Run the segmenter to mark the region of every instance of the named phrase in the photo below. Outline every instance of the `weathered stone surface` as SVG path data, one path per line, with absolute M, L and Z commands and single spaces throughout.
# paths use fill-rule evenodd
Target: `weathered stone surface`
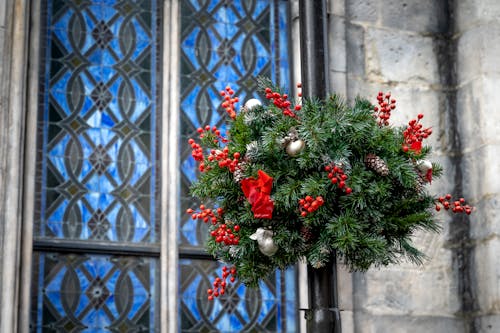
M 346 96 L 346 74 L 343 72 L 338 72 L 330 71 L 329 76 L 330 88 L 331 92 L 339 94 L 342 96 Z
M 352 21 L 369 22 L 376 22 L 378 19 L 378 15 L 379 7 L 377 1 L 365 0 L 352 0 L 346 2 L 345 10 L 347 18 Z
M 479 316 L 479 317 L 475 319 L 475 325 L 477 329 L 477 332 L 484 333 L 490 333 L 499 332 L 500 330 L 500 315 L 487 315 L 483 316 Z
M 366 69 L 368 78 L 378 78 L 382 80 L 394 82 L 420 82 L 430 84 L 437 84 L 439 80 L 436 56 L 434 53 L 433 41 L 431 37 L 426 37 L 389 30 L 377 29 L 369 29 L 365 32 L 366 43 L 365 47 L 366 51 Z
M 362 306 L 364 311 L 375 316 L 386 315 L 409 315 L 450 316 L 460 309 L 460 301 L 455 291 L 456 286 L 453 281 L 453 272 L 448 263 L 450 259 L 450 253 L 448 250 L 448 257 L 432 258 L 441 261 L 441 268 L 417 267 L 419 266 L 408 267 L 409 264 L 397 267 L 393 266 L 378 270 L 371 270 L 363 276 L 355 278 L 355 296 L 356 306 Z
M 496 195 L 500 194 L 500 164 L 498 160 L 500 149 L 500 145 L 484 145 L 465 154 L 462 159 L 463 164 L 462 168 L 464 188 L 467 192 L 463 195 L 476 202 L 486 196 Z M 500 210 L 499 206 L 496 210 Z
M 472 270 L 474 274 L 477 298 L 476 303 L 477 301 L 481 313 L 486 314 L 500 314 L 500 240 L 497 236 L 476 245 L 474 251 L 474 257 Z
M 345 20 L 341 17 L 337 17 L 328 21 L 328 29 L 329 61 L 329 69 L 332 71 L 339 71 L 346 72 L 346 46 L 345 31 L 346 27 L 345 24 Z
M 356 332 L 369 333 L 420 333 L 424 332 L 435 333 L 465 333 L 463 322 L 459 319 L 452 317 L 441 317 L 436 315 L 422 316 L 400 316 L 396 315 L 376 316 L 375 317 L 360 312 L 355 313 L 354 320 L 356 324 Z
M 500 238 L 500 197 L 500 193 L 496 193 L 494 194 L 488 194 L 477 200 L 475 200 L 471 203 L 474 205 L 475 209 L 471 217 L 470 228 L 471 226 L 471 238 L 474 240 L 484 240 L 493 236 Z
M 456 6 L 455 15 L 456 18 L 455 23 L 458 31 L 462 31 L 467 30 L 481 23 L 492 21 L 497 21 L 500 16 L 500 3 L 496 0 L 463 0 L 461 1 L 455 1 Z
M 344 16 L 345 14 L 345 2 L 343 1 L 327 1 L 327 10 L 329 14 L 337 15 L 340 16 Z
M 441 32 L 447 29 L 448 21 L 448 10 L 446 1 L 424 0 L 409 0 L 405 1 L 397 0 L 383 0 L 379 2 L 381 23 L 386 27 L 425 33 L 434 33 Z
M 476 26 L 462 33 L 458 39 L 457 48 L 457 66 L 458 70 L 457 75 L 458 84 L 461 85 L 482 75 L 500 74 L 500 68 L 498 65 L 498 57 L 500 53 L 500 20 Z
M 354 75 L 363 76 L 365 73 L 365 57 L 364 28 L 358 25 L 352 24 L 346 22 L 346 38 L 347 72 Z

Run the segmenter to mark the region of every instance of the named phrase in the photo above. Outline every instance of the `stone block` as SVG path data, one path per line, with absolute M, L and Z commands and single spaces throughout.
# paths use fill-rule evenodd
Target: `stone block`
M 397 0 L 383 0 L 378 2 L 382 8 L 380 11 L 382 25 L 386 27 L 424 33 L 437 33 L 446 31 L 448 24 L 448 10 L 446 1 L 424 0 L 409 0 L 405 1 Z
M 476 293 L 476 300 L 480 313 L 496 314 L 500 314 L 500 239 L 497 237 L 493 237 L 487 240 L 475 245 L 471 270 L 473 274 L 473 281 Z
M 430 84 L 439 84 L 439 78 L 437 59 L 433 40 L 431 37 L 427 37 L 390 30 L 370 29 L 365 32 L 366 43 L 365 47 L 366 51 L 366 64 L 367 78 L 375 80 L 382 80 L 392 82 L 402 82 Z
M 475 326 L 477 330 L 477 332 L 482 333 L 489 333 L 500 332 L 500 315 L 496 314 L 498 315 L 489 315 L 477 317 L 475 319 Z
M 456 1 L 456 8 L 455 13 L 457 30 L 460 32 L 464 31 L 475 25 L 486 22 L 498 21 L 500 16 L 500 3 L 496 0 L 464 0 L 462 1 Z
M 352 333 L 356 332 L 355 329 L 354 317 L 354 313 L 355 312 L 351 311 L 342 310 L 341 313 L 341 323 L 342 333 Z
M 500 154 L 500 145 L 485 145 L 463 155 L 462 162 L 463 187 L 466 192 L 462 194 L 472 202 L 478 202 L 484 198 L 500 194 Z
M 329 69 L 335 71 L 339 71 L 346 72 L 346 32 L 345 19 L 339 16 L 331 15 L 328 21 L 328 45 L 329 65 Z
M 339 94 L 344 97 L 346 96 L 346 74 L 342 72 L 329 71 L 329 80 L 330 88 L 331 92 L 334 92 Z
M 379 6 L 378 1 L 364 0 L 352 0 L 346 1 L 345 8 L 345 12 L 348 19 L 351 20 L 361 22 L 368 22 L 375 23 L 378 19 Z
M 466 83 L 482 75 L 489 75 L 493 73 L 497 75 L 500 74 L 500 68 L 498 65 L 498 57 L 500 53 L 500 21 L 497 21 L 470 28 L 461 34 L 457 41 L 457 80 L 459 85 Z
M 341 16 L 345 16 L 345 2 L 343 1 L 329 0 L 327 6 L 327 10 L 329 14 L 331 14 Z
M 462 149 L 467 152 L 477 149 L 489 144 L 497 145 L 500 144 L 500 138 L 497 133 L 500 133 L 500 112 L 497 112 L 500 101 L 500 95 L 497 90 L 500 84 L 500 75 L 495 75 L 491 74 L 487 76 L 482 76 L 472 81 L 468 84 L 460 88 L 457 93 L 457 101 L 456 105 L 458 134 L 460 132 Z
M 500 193 L 487 195 L 477 201 L 472 202 L 475 208 L 469 219 L 470 223 L 470 235 L 473 240 L 481 241 L 493 236 L 500 237 Z
M 346 46 L 345 50 L 347 56 L 346 63 L 347 68 L 347 72 L 360 76 L 365 76 L 365 44 L 364 35 L 365 33 L 364 28 L 358 25 L 347 23 L 346 26 Z
M 456 292 L 456 287 L 453 277 L 454 273 L 449 266 L 450 254 L 448 250 L 448 255 L 441 268 L 428 269 L 426 265 L 419 267 L 415 266 L 411 269 L 400 266 L 393 266 L 377 270 L 371 270 L 362 276 L 357 273 L 354 280 L 354 290 L 355 310 L 361 310 L 375 316 L 393 315 L 404 316 L 408 315 L 421 316 L 451 316 L 460 309 L 460 301 Z
M 423 316 L 398 316 L 394 315 L 378 316 L 374 316 L 363 313 L 355 314 L 354 318 L 355 324 L 355 332 L 372 333 L 420 333 L 424 332 L 441 333 L 466 333 L 465 326 L 462 320 L 452 317 L 441 317 L 437 315 Z

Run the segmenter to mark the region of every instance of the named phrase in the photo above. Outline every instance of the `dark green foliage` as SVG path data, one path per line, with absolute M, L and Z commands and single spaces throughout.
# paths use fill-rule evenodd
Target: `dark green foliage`
M 302 110 L 296 112 L 297 118 L 284 116 L 281 109 L 271 103 L 241 112 L 230 125 L 228 146 L 230 155 L 238 151 L 246 165 L 242 170 L 243 178 L 256 177 L 259 169 L 274 178 L 271 196 L 275 206 L 272 219 L 256 219 L 234 175 L 226 168 L 219 168 L 216 162 L 204 161 L 212 167 L 200 175 L 198 182 L 192 185 L 192 194 L 224 209 L 224 223 L 241 226 L 239 244 L 230 246 L 215 242 L 211 236 L 208 242 L 208 251 L 218 258 L 236 266 L 239 279 L 251 286 L 257 285 L 258 281 L 278 268 L 285 268 L 303 259 L 315 267 L 326 266 L 333 250 L 351 270 L 365 270 L 370 267 L 395 263 L 404 258 L 420 264 L 424 255 L 411 245 L 411 239 L 416 230 L 439 231 L 431 213 L 436 199 L 417 186 L 420 176 L 416 170 L 416 162 L 426 157 L 430 150 L 426 146 L 419 155 L 412 151 L 402 152 L 403 129 L 378 125 L 372 111 L 373 107 L 367 100 L 357 99 L 353 106 L 348 106 L 337 94 L 322 100 L 302 100 Z M 273 240 L 279 248 L 275 255 L 268 257 L 261 253 L 256 242 L 248 237 L 260 227 L 271 228 L 274 233 Z M 339 165 L 348 177 L 345 184 L 353 190 L 350 196 L 329 181 L 326 165 Z M 301 217 L 298 201 L 307 196 L 323 196 L 324 205 L 305 217 Z M 306 146 L 297 156 L 289 156 L 282 141 L 293 129 Z M 377 155 L 387 164 L 390 173 L 384 177 L 365 166 L 365 156 L 370 153 Z M 306 240 L 300 232 L 305 225 L 312 231 L 313 238 Z M 434 177 L 440 177 L 442 169 L 438 164 L 433 164 Z M 206 138 L 202 143 L 207 148 L 213 147 L 213 138 Z M 262 88 L 269 86 L 278 91 L 268 80 L 260 79 Z

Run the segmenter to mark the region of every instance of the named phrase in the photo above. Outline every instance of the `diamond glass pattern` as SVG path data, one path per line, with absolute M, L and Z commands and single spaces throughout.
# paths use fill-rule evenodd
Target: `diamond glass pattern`
M 108 244 L 132 252 L 131 243 L 139 244 L 153 254 L 160 252 L 158 233 L 159 169 L 157 151 L 159 136 L 157 120 L 159 113 L 160 54 L 161 0 L 44 0 L 42 5 L 41 56 L 39 99 L 35 230 L 34 249 L 49 248 L 63 253 L 35 252 L 33 259 L 31 332 L 152 332 L 158 330 L 159 268 L 158 258 L 115 256 L 104 255 Z M 95 255 L 66 254 L 74 250 L 77 241 Z
M 114 242 L 157 243 L 158 216 L 157 211 L 159 193 L 157 147 L 159 132 L 157 126 L 159 73 L 159 17 L 160 9 L 155 1 L 148 0 L 136 1 L 111 0 L 77 1 L 46 0 L 45 8 L 43 65 L 41 73 L 39 128 L 40 134 L 37 185 L 39 209 L 36 221 L 36 237 L 47 239 L 71 239 Z
M 180 272 L 181 276 L 180 283 L 180 309 L 181 333 L 214 332 L 228 333 L 235 332 L 296 332 L 296 306 L 295 269 L 284 272 L 278 270 L 267 280 L 260 283 L 259 289 L 250 289 L 237 282 L 229 284 L 224 295 L 210 302 L 207 301 L 207 292 L 216 276 L 216 272 L 220 272 L 221 264 L 211 261 L 186 259 L 181 261 Z
M 187 142 L 188 138 L 197 137 L 196 128 L 207 125 L 216 126 L 224 130 L 224 123 L 227 117 L 220 106 L 221 102 L 219 91 L 229 84 L 241 101 L 260 97 L 256 93 L 256 75 L 266 75 L 284 87 L 289 86 L 289 82 L 288 7 L 287 1 L 272 0 L 204 1 L 186 0 L 181 2 L 181 136 L 182 143 L 181 168 L 181 199 L 182 211 L 193 205 L 188 189 L 191 182 L 196 178 L 197 166 L 191 157 L 191 149 Z M 180 245 L 202 248 L 206 234 L 201 225 L 185 214 L 181 217 L 180 230 Z
M 159 272 L 157 260 L 132 257 L 116 257 L 96 255 L 70 255 L 34 252 L 35 274 L 39 279 L 39 283 L 33 293 L 39 296 L 33 299 L 33 307 L 30 331 L 35 332 L 153 332 L 158 326 L 159 321 L 156 314 L 158 305 L 153 295 L 158 294 L 158 276 Z
M 189 193 L 189 185 L 197 178 L 197 165 L 191 157 L 191 150 L 187 142 L 188 138 L 197 136 L 196 129 L 208 124 L 224 131 L 225 112 L 219 107 L 221 102 L 219 91 L 229 84 L 242 101 L 256 96 L 256 76 L 263 75 L 270 77 L 285 88 L 289 85 L 288 6 L 287 1 L 271 0 L 237 0 L 233 1 L 215 0 L 182 0 L 181 5 L 181 139 L 182 146 L 181 165 L 181 203 L 182 211 L 195 205 Z M 226 289 L 226 294 L 211 302 L 207 300 L 207 290 L 216 276 L 220 273 L 220 264 L 206 260 L 183 259 L 180 263 L 179 293 L 180 307 L 180 329 L 182 333 L 215 332 L 297 332 L 296 273 L 294 268 L 284 271 L 277 271 L 256 289 L 249 289 L 237 282 Z M 180 252 L 187 248 L 203 251 L 203 244 L 207 236 L 206 225 L 193 220 L 184 213 L 180 221 L 179 235 Z

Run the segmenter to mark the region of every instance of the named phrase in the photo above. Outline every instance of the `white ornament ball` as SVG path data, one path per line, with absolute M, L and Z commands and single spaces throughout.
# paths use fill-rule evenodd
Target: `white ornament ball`
M 268 256 L 272 256 L 278 251 L 278 246 L 274 242 L 273 237 L 273 231 L 262 228 L 258 228 L 255 233 L 249 236 L 249 238 L 258 242 L 259 249 L 264 255 Z
M 252 109 L 261 105 L 263 104 L 257 99 L 249 99 L 249 100 L 245 102 L 244 107 L 247 110 L 252 110 Z
M 299 154 L 304 148 L 305 147 L 305 143 L 303 140 L 299 139 L 294 141 L 289 142 L 287 146 L 286 145 L 286 150 L 287 154 L 291 156 L 295 156 Z

